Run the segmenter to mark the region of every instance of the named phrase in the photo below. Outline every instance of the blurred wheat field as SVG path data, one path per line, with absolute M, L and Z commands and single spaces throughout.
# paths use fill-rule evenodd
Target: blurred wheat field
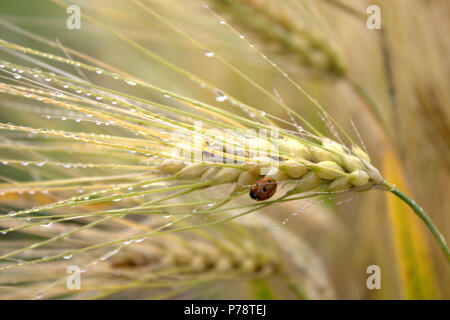
M 447 34 L 450 9 L 448 1 L 240 0 L 221 0 L 199 1 L 58 1 L 45 0 L 22 2 L 6 0 L 0 4 L 1 51 L 0 88 L 0 213 L 0 299 L 398 299 L 450 299 L 450 267 L 428 230 L 409 208 L 388 193 L 377 191 L 322 194 L 313 198 L 282 201 L 289 187 L 281 184 L 275 195 L 281 201 L 253 202 L 248 195 L 249 181 L 237 188 L 231 167 L 221 185 L 210 184 L 204 179 L 192 179 L 181 184 L 156 169 L 164 164 L 166 134 L 175 126 L 190 128 L 194 119 L 204 119 L 209 127 L 244 126 L 240 119 L 270 125 L 275 121 L 285 133 L 297 128 L 295 116 L 280 106 L 280 100 L 328 137 L 337 139 L 333 123 L 325 116 L 277 70 L 278 66 L 298 83 L 339 123 L 352 139 L 367 150 L 372 162 L 387 180 L 400 187 L 427 211 L 446 239 L 450 238 L 450 209 L 445 190 L 450 186 L 449 169 L 450 116 L 448 83 L 450 43 Z M 368 30 L 366 8 L 373 3 L 381 7 L 382 30 Z M 82 21 L 81 30 L 69 30 L 66 26 L 68 4 L 80 5 Z M 81 266 L 81 289 L 67 290 L 67 266 Z M 381 266 L 381 290 L 367 289 L 367 266 Z M 260 86 L 275 99 L 261 93 Z M 260 50 L 273 64 L 262 58 Z

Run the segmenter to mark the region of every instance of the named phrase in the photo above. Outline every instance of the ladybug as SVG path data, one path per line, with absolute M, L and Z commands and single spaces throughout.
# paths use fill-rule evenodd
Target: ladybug
M 254 184 L 250 187 L 250 189 L 249 194 L 251 198 L 258 201 L 262 201 L 270 198 L 276 191 L 277 187 L 277 183 L 275 179 L 270 177 L 266 177 L 259 180 Z

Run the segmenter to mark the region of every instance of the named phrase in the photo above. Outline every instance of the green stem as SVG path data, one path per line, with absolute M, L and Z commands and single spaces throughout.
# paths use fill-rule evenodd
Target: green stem
M 437 241 L 443 251 L 448 263 L 450 264 L 450 252 L 446 241 L 435 225 L 430 218 L 423 209 L 423 208 L 419 206 L 416 202 L 403 193 L 398 189 L 396 187 L 389 184 L 386 181 L 385 184 L 389 189 L 389 191 L 395 195 L 411 207 L 419 218 L 423 220 L 432 233 L 434 237 Z

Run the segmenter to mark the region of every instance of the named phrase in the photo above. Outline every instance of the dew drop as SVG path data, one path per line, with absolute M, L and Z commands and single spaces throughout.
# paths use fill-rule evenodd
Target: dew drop
M 135 243 L 139 243 L 145 240 L 146 238 L 147 237 L 144 237 L 134 240 Z
M 103 261 L 106 260 L 119 252 L 120 249 L 119 248 L 110 252 L 104 256 L 99 259 Z
M 73 255 L 72 254 L 68 254 L 70 255 L 63 256 L 63 259 L 67 260 L 71 259 Z
M 38 293 L 33 297 L 36 299 L 41 299 L 43 295 L 43 294 L 44 293 L 40 292 Z
M 205 51 L 205 56 L 208 57 L 213 57 L 214 55 L 214 53 L 208 50 Z
M 223 92 L 219 90 L 215 90 L 216 101 L 222 102 L 226 100 L 227 98 L 227 97 Z

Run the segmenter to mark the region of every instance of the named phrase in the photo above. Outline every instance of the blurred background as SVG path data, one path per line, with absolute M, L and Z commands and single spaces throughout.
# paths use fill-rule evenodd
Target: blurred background
M 210 0 L 205 2 L 232 27 L 244 36 L 319 101 L 356 141 L 363 141 L 374 164 L 388 181 L 402 188 L 425 209 L 446 238 L 450 239 L 450 206 L 448 198 L 450 159 L 449 153 L 450 133 L 449 83 L 450 61 L 450 2 L 445 0 L 370 0 Z M 227 27 L 197 0 L 142 1 L 166 20 L 159 20 L 133 2 L 123 1 L 23 1 L 3 0 L 0 4 L 0 36 L 3 40 L 62 56 L 61 48 L 44 45 L 37 37 L 59 42 L 62 46 L 71 48 L 160 87 L 212 104 L 216 103 L 215 96 L 157 59 L 153 59 L 127 40 L 149 49 L 157 55 L 221 88 L 247 104 L 289 121 L 288 115 L 247 81 L 217 59 L 209 59 L 208 55 L 220 56 L 267 90 L 274 93 L 322 131 L 332 136 L 327 126 L 304 96 L 240 37 Z M 325 298 L 348 299 L 450 299 L 450 269 L 434 239 L 412 212 L 384 192 L 373 190 L 365 193 L 338 196 L 308 208 L 281 225 L 297 209 L 294 204 L 287 203 L 270 206 L 261 213 L 294 234 L 319 258 L 331 292 Z M 40 120 L 16 111 L 5 101 L 0 101 L 0 122 L 36 124 Z M 81 30 L 69 30 L 66 26 L 68 4 L 78 4 L 81 9 Z M 381 290 L 369 290 L 366 285 L 368 265 L 379 265 L 381 270 Z M 366 24 L 369 4 L 380 7 L 381 29 L 369 29 Z M 2 48 L 1 58 L 10 61 L 19 59 Z M 190 36 L 194 41 L 180 35 L 164 21 L 169 22 Z M 249 298 L 246 294 L 239 296 L 231 290 L 225 297 Z M 113 33 L 111 27 L 125 37 L 125 41 Z M 144 97 L 153 98 L 149 92 L 139 92 Z M 231 103 L 225 102 L 222 107 L 233 109 Z M 274 298 L 291 298 L 280 293 Z M 66 124 L 58 123 L 58 127 L 65 128 Z

